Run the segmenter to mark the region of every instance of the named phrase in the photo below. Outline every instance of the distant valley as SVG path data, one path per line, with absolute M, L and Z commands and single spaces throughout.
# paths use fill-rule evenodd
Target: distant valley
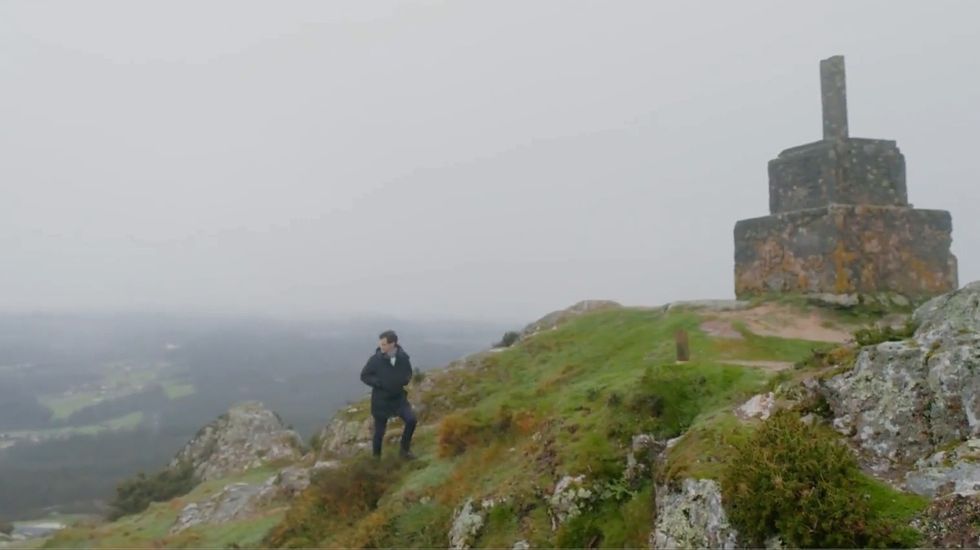
M 391 327 L 397 330 L 416 367 L 422 370 L 437 367 L 470 352 L 487 348 L 512 326 L 491 323 L 409 322 L 380 318 L 343 321 L 290 322 L 258 319 L 202 318 L 148 315 L 10 315 L 0 316 L 0 521 L 41 517 L 51 513 L 99 513 L 119 481 L 138 472 L 158 469 L 201 427 L 237 401 L 261 400 L 307 439 L 347 402 L 361 398 L 365 390 L 358 378 L 360 367 L 374 349 L 378 332 Z

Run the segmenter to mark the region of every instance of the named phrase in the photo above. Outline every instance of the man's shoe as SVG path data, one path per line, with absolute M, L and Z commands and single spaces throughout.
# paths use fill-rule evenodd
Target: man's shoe
M 407 460 L 415 460 L 417 457 L 410 451 L 400 451 L 399 455 L 402 459 Z

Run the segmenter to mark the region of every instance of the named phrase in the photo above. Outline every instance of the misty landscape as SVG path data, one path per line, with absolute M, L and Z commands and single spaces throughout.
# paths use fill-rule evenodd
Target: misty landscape
M 974 546 L 980 543 L 980 190 L 973 159 L 980 128 L 980 3 L 968 0 L 901 2 L 882 0 L 651 2 L 372 0 L 1 1 L 0 6 L 0 548 L 421 547 L 577 548 Z
M 54 512 L 101 513 L 119 481 L 139 473 L 159 470 L 201 428 L 239 401 L 260 400 L 306 439 L 326 424 L 331 416 L 347 402 L 361 398 L 367 389 L 357 376 L 376 345 L 378 332 L 397 325 L 416 368 L 424 371 L 489 346 L 511 327 L 490 323 L 408 322 L 385 318 L 291 322 L 252 318 L 200 318 L 165 315 L 0 315 L 0 520 L 28 519 Z

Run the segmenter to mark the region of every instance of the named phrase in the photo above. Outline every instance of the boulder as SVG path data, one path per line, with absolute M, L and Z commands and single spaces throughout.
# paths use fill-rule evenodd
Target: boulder
M 737 546 L 738 533 L 729 523 L 721 499 L 721 492 L 718 483 L 712 480 L 685 478 L 677 490 L 657 490 L 656 517 L 655 524 L 650 536 L 650 548 L 719 548 L 732 549 Z
M 171 461 L 170 468 L 177 468 L 183 463 L 191 463 L 199 480 L 219 479 L 226 476 L 260 466 L 266 462 L 285 459 L 297 460 L 302 457 L 303 442 L 296 432 L 287 428 L 278 416 L 258 402 L 245 402 L 234 406 L 225 414 L 201 429 L 197 434 Z

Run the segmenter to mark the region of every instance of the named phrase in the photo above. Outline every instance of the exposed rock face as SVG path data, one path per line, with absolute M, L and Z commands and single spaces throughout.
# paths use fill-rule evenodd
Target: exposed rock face
M 553 529 L 557 529 L 561 524 L 583 512 L 596 497 L 595 492 L 586 484 L 584 475 L 577 476 L 565 476 L 557 483 L 554 492 L 549 500 Z
M 363 419 L 351 420 L 344 419 L 341 415 L 333 417 L 330 423 L 321 430 L 317 437 L 320 442 L 319 457 L 349 457 L 364 449 L 370 449 L 372 436 L 373 424 L 371 417 Z
M 203 428 L 198 433 L 171 461 L 170 467 L 175 468 L 182 462 L 189 461 L 194 467 L 196 476 L 202 480 L 216 479 L 261 465 L 265 462 L 282 459 L 298 460 L 302 454 L 303 442 L 296 432 L 286 428 L 278 416 L 258 402 L 245 402 L 234 406 L 225 414 Z
M 949 493 L 970 494 L 980 492 L 980 439 L 969 439 L 967 442 L 951 450 L 940 451 L 929 457 L 915 462 L 915 469 L 906 474 L 905 483 L 909 491 L 930 497 L 941 496 Z
M 521 338 L 529 336 L 541 331 L 554 329 L 570 319 L 588 312 L 604 309 L 618 308 L 623 307 L 618 303 L 613 301 L 603 300 L 583 300 L 566 309 L 553 312 L 526 326 L 521 333 Z
M 462 507 L 455 512 L 452 525 L 449 534 L 449 549 L 460 550 L 469 548 L 479 535 L 485 523 L 487 513 L 502 500 L 490 498 L 477 501 L 470 497 L 464 503 Z
M 246 518 L 271 503 L 279 501 L 286 501 L 296 496 L 308 487 L 310 482 L 310 470 L 302 467 L 287 467 L 270 477 L 262 484 L 234 483 L 225 486 L 221 492 L 202 502 L 189 503 L 183 508 L 170 531 L 172 535 L 194 526 L 204 524 L 217 524 Z
M 633 436 L 630 450 L 627 455 L 627 463 L 624 472 L 624 477 L 626 481 L 632 485 L 639 485 L 645 477 L 649 476 L 651 472 L 651 468 L 655 461 L 655 457 L 665 450 L 665 443 L 658 441 L 651 434 L 640 434 Z
M 472 499 L 468 499 L 460 509 L 456 512 L 451 529 L 449 533 L 449 548 L 456 550 L 470 548 L 471 543 L 476 538 L 483 526 L 484 522 L 484 517 L 474 506 Z
M 881 473 L 911 465 L 934 454 L 939 448 L 980 436 L 980 290 L 980 281 L 955 292 L 932 299 L 917 310 L 912 317 L 920 324 L 912 340 L 903 342 L 887 342 L 863 349 L 858 356 L 854 369 L 826 382 L 827 399 L 835 414 L 834 427 L 848 435 L 863 450 L 875 470 Z
M 980 498 L 976 495 L 967 496 L 954 494 L 934 501 L 929 505 L 919 526 L 929 541 L 927 546 L 947 548 L 975 548 L 980 547 Z
M 743 419 L 748 419 L 757 417 L 766 421 L 776 408 L 776 400 L 772 391 L 765 394 L 757 394 L 735 409 L 736 416 Z
M 720 548 L 731 549 L 737 546 L 738 533 L 730 524 L 721 502 L 720 486 L 714 480 L 689 478 L 683 480 L 679 491 L 657 490 L 657 511 L 656 522 L 650 536 L 650 548 Z
M 177 519 L 169 531 L 172 535 L 199 524 L 207 524 L 222 523 L 246 517 L 254 511 L 262 486 L 244 483 L 234 483 L 227 486 L 218 494 L 206 501 L 198 503 L 189 503 L 182 509 Z

